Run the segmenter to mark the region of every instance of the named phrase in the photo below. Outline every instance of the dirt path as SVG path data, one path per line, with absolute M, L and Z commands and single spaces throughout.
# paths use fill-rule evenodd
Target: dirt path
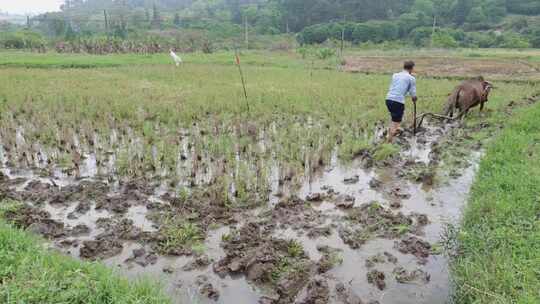
M 539 76 L 539 66 L 525 60 L 511 59 L 461 58 L 439 57 L 420 57 L 416 58 L 372 56 L 351 56 L 344 59 L 346 60 L 342 70 L 349 72 L 370 73 L 393 73 L 395 69 L 401 66 L 404 60 L 414 60 L 418 68 L 416 74 L 427 77 L 469 77 L 481 75 L 493 80 L 537 80 Z
M 448 130 L 428 125 L 416 138 L 407 133 L 399 140 L 404 152 L 374 167 L 371 158 L 361 158 L 348 165 L 341 165 L 335 156 L 326 169 L 308 178 L 297 191 L 276 184 L 269 204 L 261 207 L 242 209 L 227 208 L 201 200 L 194 207 L 187 201 L 182 201 L 162 183 L 137 180 L 124 183 L 111 182 L 96 175 L 90 156 L 84 166 L 83 179 L 59 174 L 51 177 L 29 169 L 16 169 L 3 162 L 0 186 L 4 197 L 26 202 L 23 207 L 5 215 L 18 225 L 45 236 L 56 248 L 75 257 L 92 260 L 98 259 L 132 278 L 142 275 L 154 277 L 164 282 L 168 292 L 179 303 L 378 303 L 444 303 L 448 297 L 450 285 L 446 259 L 439 244 L 447 223 L 456 223 L 472 182 L 479 156 L 477 151 L 469 163 L 457 176 L 435 175 L 434 171 L 439 162 L 438 143 L 448 134 Z M 187 246 L 173 246 L 167 222 L 170 213 L 186 218 L 193 217 L 204 240 L 197 250 Z

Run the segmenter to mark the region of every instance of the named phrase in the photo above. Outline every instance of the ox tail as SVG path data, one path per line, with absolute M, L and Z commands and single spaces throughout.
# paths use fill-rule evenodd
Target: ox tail
M 459 103 L 460 95 L 462 90 L 460 89 L 459 89 L 456 94 L 454 106 L 455 107 L 459 108 L 461 110 L 460 104 Z

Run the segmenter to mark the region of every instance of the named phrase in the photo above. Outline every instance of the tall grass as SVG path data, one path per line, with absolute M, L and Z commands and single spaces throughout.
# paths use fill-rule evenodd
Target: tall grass
M 301 171 L 309 162 L 314 167 L 328 158 L 338 145 L 345 148 L 338 154 L 345 159 L 353 156 L 370 143 L 375 122 L 389 120 L 384 101 L 389 82 L 389 76 L 344 73 L 334 69 L 311 69 L 304 61 L 288 53 L 247 53 L 244 70 L 247 80 L 250 111 L 248 112 L 237 70 L 232 64 L 230 53 L 224 52 L 205 56 L 199 63 L 190 63 L 177 68 L 170 64 L 147 64 L 146 57 L 130 55 L 94 56 L 68 55 L 66 60 L 61 58 L 62 54 L 44 56 L 56 60 L 69 62 L 71 57 L 81 60 L 112 60 L 122 66 L 90 69 L 38 69 L 0 68 L 0 99 L 5 100 L 0 107 L 0 133 L 3 144 L 12 143 L 16 128 L 22 129 L 27 145 L 16 149 L 32 149 L 30 143 L 38 143 L 47 148 L 52 148 L 51 157 L 55 163 L 69 162 L 73 151 L 62 152 L 67 145 L 69 151 L 75 135 L 84 149 L 97 150 L 90 142 L 96 132 L 102 144 L 107 142 L 113 129 L 124 137 L 121 142 L 102 148 L 116 151 L 117 173 L 124 175 L 139 175 L 157 168 L 166 168 L 170 177 L 178 178 L 178 155 L 182 148 L 178 133 L 188 132 L 194 160 L 202 157 L 202 164 L 192 164 L 192 168 L 209 166 L 205 159 L 213 159 L 226 164 L 229 173 L 238 162 L 246 164 L 251 176 L 262 176 L 261 159 L 275 160 L 286 170 Z M 440 112 L 444 105 L 447 94 L 460 81 L 418 78 L 419 112 Z M 517 100 L 536 91 L 536 84 L 499 83 L 487 107 L 495 110 L 491 117 L 499 117 L 497 113 L 511 100 Z M 148 62 L 166 62 L 168 58 L 157 54 Z M 11 151 L 27 156 L 33 151 Z M 42 57 L 30 55 L 29 63 Z M 140 64 L 126 64 L 138 58 Z M 262 140 L 266 148 L 259 147 Z
M 102 304 L 116 303 L 137 304 L 163 304 L 171 302 L 161 293 L 159 286 L 145 281 L 130 283 L 114 274 L 111 270 L 100 264 L 80 262 L 55 252 L 46 250 L 41 241 L 25 232 L 15 229 L 0 221 L 0 303 L 79 303 Z
M 457 289 L 455 297 L 457 303 L 540 303 L 540 220 L 540 124 L 538 120 L 540 116 L 540 104 L 520 111 L 506 126 L 504 130 L 488 148 L 480 166 L 464 216 L 463 223 L 458 235 L 459 253 L 452 266 Z

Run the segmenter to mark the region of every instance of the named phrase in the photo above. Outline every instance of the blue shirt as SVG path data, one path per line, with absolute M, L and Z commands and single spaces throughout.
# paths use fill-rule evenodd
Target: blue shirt
M 394 74 L 392 78 L 392 82 L 389 89 L 386 99 L 389 100 L 401 103 L 405 103 L 405 96 L 408 94 L 414 97 L 416 96 L 416 81 L 415 77 L 410 74 L 410 73 L 406 71 L 402 71 L 402 72 Z

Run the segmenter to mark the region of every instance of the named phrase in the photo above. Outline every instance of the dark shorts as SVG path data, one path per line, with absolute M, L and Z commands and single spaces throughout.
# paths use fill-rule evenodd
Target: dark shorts
M 394 101 L 390 100 L 386 100 L 386 104 L 389 112 L 390 112 L 392 119 L 393 122 L 402 122 L 403 117 L 404 115 L 405 105 L 401 103 Z

